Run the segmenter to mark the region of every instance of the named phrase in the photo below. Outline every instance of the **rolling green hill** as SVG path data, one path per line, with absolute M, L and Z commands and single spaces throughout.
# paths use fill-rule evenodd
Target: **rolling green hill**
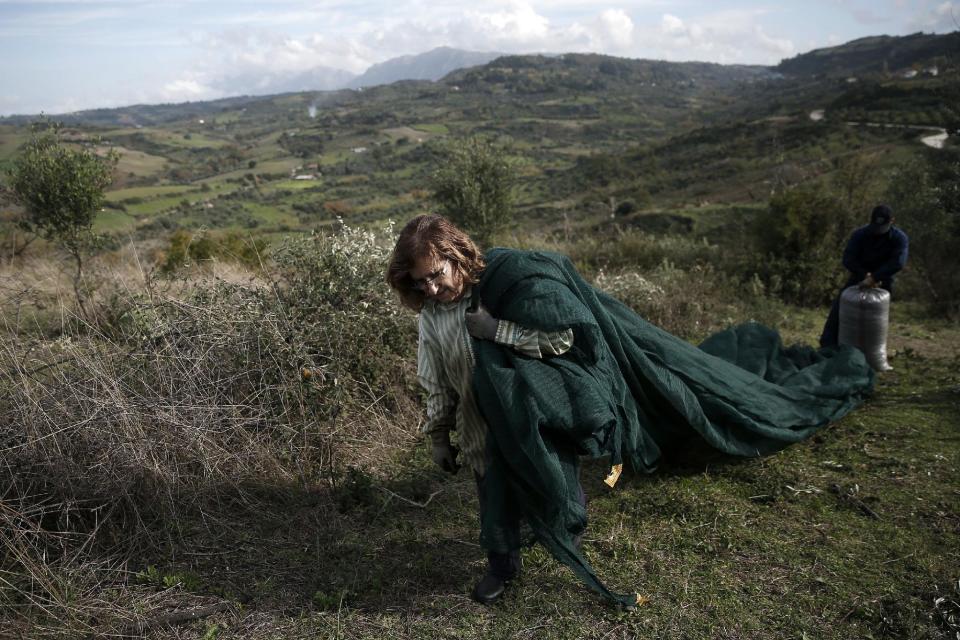
M 775 69 L 782 73 L 792 75 L 823 75 L 835 77 L 857 76 L 867 74 L 886 74 L 937 66 L 956 66 L 960 60 L 960 31 L 943 35 L 934 35 L 919 33 L 901 37 L 885 36 L 875 36 L 858 39 L 839 46 L 819 49 L 782 61 Z
M 637 211 L 710 204 L 749 205 L 764 202 L 776 181 L 800 182 L 830 173 L 837 162 L 852 155 L 871 157 L 888 167 L 922 149 L 915 131 L 851 126 L 852 121 L 957 128 L 960 117 L 960 81 L 952 49 L 959 35 L 913 35 L 902 38 L 875 37 L 801 55 L 773 67 L 635 60 L 592 54 L 503 56 L 484 65 L 455 71 L 439 81 L 406 81 L 364 89 L 233 98 L 208 102 L 85 111 L 65 117 L 73 141 L 115 147 L 122 157 L 110 203 L 123 215 L 104 222 L 103 229 L 152 238 L 180 227 L 232 228 L 261 234 L 324 226 L 339 217 L 357 222 L 404 217 L 429 207 L 424 188 L 448 140 L 479 134 L 508 147 L 519 168 L 519 217 L 537 217 L 540 224 L 583 219 L 585 224 L 627 199 Z M 0 164 L 8 166 L 26 135 L 26 117 L 0 120 Z M 894 70 L 938 65 L 937 76 L 901 77 Z M 854 82 L 846 80 L 850 73 L 867 73 Z

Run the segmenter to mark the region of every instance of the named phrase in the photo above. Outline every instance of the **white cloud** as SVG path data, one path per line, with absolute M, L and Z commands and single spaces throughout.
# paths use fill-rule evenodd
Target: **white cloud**
M 606 49 L 615 51 L 627 49 L 633 45 L 634 24 L 631 18 L 622 10 L 609 9 L 602 12 L 595 24 L 595 33 L 600 39 L 600 44 L 607 43 Z
M 628 54 L 634 43 L 635 25 L 629 14 L 622 9 L 609 8 L 579 20 L 572 20 L 564 23 L 553 20 L 540 13 L 529 2 L 514 0 L 490 7 L 432 19 L 429 23 L 419 20 L 398 20 L 376 31 L 375 38 L 378 53 L 388 51 L 395 55 L 422 51 L 443 45 L 475 50 L 508 52 L 513 53 L 587 51 Z
M 960 29 L 960 2 L 945 1 L 935 6 L 934 8 L 923 15 L 918 16 L 912 21 L 911 26 L 915 29 L 937 32 L 948 32 Z
M 323 34 L 317 34 L 296 38 L 264 30 L 252 30 L 246 29 L 226 32 L 208 38 L 203 44 L 212 66 L 223 66 L 234 72 L 259 69 L 274 71 L 301 71 L 317 66 L 325 66 L 345 69 L 351 71 L 360 71 L 369 66 L 374 56 L 373 51 L 359 40 L 343 36 L 331 36 Z
M 730 10 L 709 14 L 688 22 L 673 14 L 663 14 L 658 24 L 648 29 L 636 39 L 645 43 L 647 48 L 640 55 L 651 55 L 676 60 L 707 60 L 725 63 L 777 63 L 782 58 L 793 54 L 796 48 L 791 40 L 770 35 L 761 24 L 763 11 Z
M 670 14 L 663 14 L 661 21 L 661 30 L 665 35 L 672 36 L 683 36 L 686 30 L 683 22 L 680 18 Z
M 165 84 L 159 93 L 159 97 L 162 102 L 179 102 L 212 99 L 220 96 L 218 91 L 195 78 L 181 78 Z
M 523 2 L 519 2 L 513 6 L 500 11 L 489 12 L 479 11 L 468 11 L 463 22 L 459 25 L 461 29 L 469 25 L 476 34 L 483 35 L 495 40 L 506 41 L 522 46 L 526 44 L 542 42 L 550 33 L 550 24 L 548 19 L 535 11 L 532 6 Z

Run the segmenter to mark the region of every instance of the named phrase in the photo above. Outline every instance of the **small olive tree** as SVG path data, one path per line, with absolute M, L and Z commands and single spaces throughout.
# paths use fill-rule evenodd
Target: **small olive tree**
M 91 147 L 67 145 L 61 136 L 62 126 L 56 123 L 42 122 L 33 125 L 33 136 L 23 147 L 8 174 L 8 188 L 14 199 L 24 210 L 17 224 L 24 230 L 58 244 L 71 256 L 75 265 L 73 280 L 74 290 L 81 312 L 85 314 L 82 286 L 84 259 L 94 245 L 95 239 L 92 229 L 94 219 L 104 200 L 104 192 L 111 182 L 113 170 L 120 156 L 113 149 L 104 155 L 98 155 Z
M 473 137 L 450 146 L 442 157 L 442 165 L 433 173 L 431 183 L 433 198 L 441 213 L 469 233 L 482 246 L 488 246 L 494 235 L 502 230 L 512 221 L 513 205 L 514 166 L 508 159 L 503 149 L 484 139 Z

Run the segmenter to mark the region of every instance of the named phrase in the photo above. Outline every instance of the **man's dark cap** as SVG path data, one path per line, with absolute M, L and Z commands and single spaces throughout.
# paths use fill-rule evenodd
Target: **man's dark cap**
M 889 224 L 893 216 L 892 208 L 884 204 L 879 204 L 872 210 L 870 221 L 870 226 L 876 228 L 880 228 Z

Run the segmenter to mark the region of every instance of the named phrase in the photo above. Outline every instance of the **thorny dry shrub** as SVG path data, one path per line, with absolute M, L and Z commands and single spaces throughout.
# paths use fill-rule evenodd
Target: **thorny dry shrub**
M 565 253 L 580 267 L 586 271 L 627 269 L 648 272 L 657 268 L 666 261 L 677 267 L 685 269 L 695 266 L 715 263 L 720 259 L 721 251 L 719 247 L 701 239 L 677 235 L 659 235 L 632 228 L 622 229 L 618 228 L 611 231 L 585 235 L 571 242 L 562 243 L 561 251 Z
M 695 265 L 687 269 L 679 268 L 665 259 L 659 266 L 642 274 L 632 270 L 601 271 L 594 280 L 595 285 L 625 303 L 645 319 L 673 334 L 691 340 L 701 339 L 710 334 L 736 324 L 751 320 L 776 326 L 783 307 L 767 297 L 762 286 L 757 281 L 746 286 L 709 265 Z
M 52 638 L 101 637 L 105 629 L 128 629 L 138 618 L 135 612 L 147 603 L 171 595 L 151 593 L 144 587 L 124 584 L 127 573 L 122 563 L 106 554 L 90 555 L 91 546 L 104 544 L 96 541 L 100 519 L 97 512 L 81 505 L 56 504 L 28 495 L 18 501 L 8 499 L 15 489 L 7 487 L 7 496 L 0 500 L 0 546 L 5 554 L 0 569 L 0 627 L 5 638 Z M 79 527 L 70 521 L 73 514 L 91 521 L 87 531 L 78 531 Z
M 0 603 L 27 607 L 57 628 L 76 628 L 77 607 L 65 607 L 84 580 L 70 582 L 70 572 L 90 570 L 79 561 L 91 547 L 127 554 L 156 531 L 174 531 L 180 518 L 202 509 L 215 511 L 220 496 L 243 497 L 245 483 L 322 485 L 352 464 L 375 474 L 413 441 L 417 406 L 410 381 L 415 343 L 415 318 L 401 310 L 382 282 L 387 252 L 375 234 L 344 228 L 337 236 L 296 239 L 280 249 L 264 281 L 232 282 L 217 280 L 188 287 L 171 296 L 153 283 L 101 297 L 97 326 L 65 324 L 83 329 L 49 340 L 13 333 L 0 344 L 0 473 L 0 526 L 9 527 L 0 539 L 5 553 L 0 564 Z
M 546 248 L 566 253 L 585 274 L 592 277 L 595 285 L 626 304 L 650 322 L 680 337 L 695 340 L 732 325 L 751 319 L 777 326 L 782 305 L 770 299 L 764 286 L 757 279 L 744 283 L 730 271 L 729 257 L 720 247 L 700 238 L 675 235 L 659 235 L 632 228 L 616 228 L 606 232 L 589 235 Z

